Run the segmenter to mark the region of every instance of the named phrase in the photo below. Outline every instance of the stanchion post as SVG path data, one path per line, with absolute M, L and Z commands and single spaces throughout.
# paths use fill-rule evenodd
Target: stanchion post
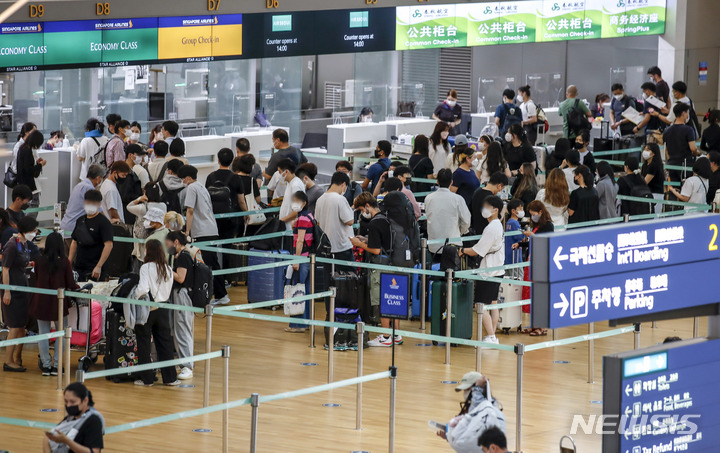
M 523 370 L 524 348 L 524 344 L 518 343 L 515 347 L 515 352 L 517 356 L 516 395 L 516 430 L 515 451 L 521 452 L 522 418 L 522 402 L 523 380 Z
M 697 338 L 699 335 L 699 317 L 694 317 L 693 324 L 693 338 Z
M 64 342 L 63 346 L 64 352 L 64 365 L 66 369 L 64 377 L 64 387 L 67 387 L 70 383 L 70 375 L 71 369 L 70 360 L 71 354 L 70 347 L 72 328 L 66 326 L 65 331 Z M 88 317 L 92 314 L 88 311 Z M 60 369 L 58 374 L 61 374 Z M 90 333 L 88 331 L 88 336 Z
M 395 425 L 396 393 L 396 389 L 397 367 L 393 365 L 390 368 L 390 403 L 389 426 L 389 440 L 388 453 L 394 453 L 395 439 Z
M 334 368 L 334 360 L 333 355 L 335 342 L 334 341 L 334 328 L 329 326 L 328 343 L 328 383 L 332 383 L 334 378 L 333 374 Z M 330 288 L 331 293 L 329 307 L 329 322 L 334 324 L 335 320 L 335 301 L 336 291 L 334 287 Z
M 84 383 L 85 379 L 85 372 L 79 367 L 76 371 L 76 382 L 83 383 Z
M 63 390 L 63 385 L 64 355 L 64 350 L 60 345 L 62 342 L 62 338 L 55 338 L 55 355 L 58 359 L 58 365 L 57 388 L 58 392 Z M 65 329 L 64 322 L 64 289 L 60 288 L 57 295 L 58 303 L 58 318 L 56 328 L 57 331 L 62 331 Z M 88 317 L 90 315 L 89 311 Z
M 636 350 L 640 348 L 640 339 L 641 323 L 635 323 L 634 326 L 635 330 L 634 331 L 634 349 Z
M 426 330 L 427 297 L 427 277 L 424 273 L 419 277 L 421 278 L 420 317 L 420 328 L 423 332 Z M 427 239 L 422 238 L 421 255 L 421 269 L 426 271 L 427 267 L 427 254 L 428 250 Z
M 630 215 L 628 214 L 624 214 L 623 217 L 623 221 L 624 223 L 628 223 L 630 220 Z
M 254 392 L 251 396 L 251 405 L 252 409 L 251 418 L 251 425 L 250 448 L 250 453 L 256 453 L 257 445 L 258 416 L 259 404 L 259 394 Z
M 476 303 L 477 319 L 477 340 L 482 342 L 482 334 L 483 330 L 482 321 L 484 314 L 484 303 Z M 481 373 L 481 362 L 482 348 L 478 346 L 476 349 L 476 371 Z
M 226 404 L 229 402 L 229 371 L 230 345 L 223 345 L 222 349 L 224 361 L 224 371 L 223 394 L 223 403 Z M 222 449 L 223 453 L 229 453 L 229 443 L 228 439 L 229 433 L 229 409 L 226 408 L 223 412 L 222 422 L 223 426 L 223 430 Z
M 206 324 L 205 352 L 210 354 L 212 346 L 212 329 L 213 305 L 208 305 L 205 308 Z M 203 400 L 203 407 L 209 407 L 210 376 L 211 359 L 206 359 L 204 367 L 204 377 Z
M 316 263 L 316 256 L 313 252 L 309 255 L 310 263 L 310 290 L 311 294 L 315 295 Z M 309 316 L 311 320 L 315 320 L 315 299 L 312 299 L 305 302 L 310 304 Z M 315 348 L 315 325 L 311 323 L 310 328 L 310 348 Z
M 453 273 L 453 269 L 447 269 L 446 286 L 446 349 L 445 365 L 451 365 L 451 344 L 450 340 L 452 336 L 452 293 Z
M 588 378 L 587 382 L 591 384 L 594 383 L 594 340 L 590 339 L 587 343 L 588 343 Z M 594 334 L 594 323 L 588 323 L 588 334 Z
M 557 340 L 557 329 L 551 329 L 552 333 L 552 340 L 555 341 Z
M 359 321 L 356 325 L 356 329 L 358 338 L 357 343 L 358 347 L 357 362 L 357 377 L 359 378 L 363 376 L 363 359 L 364 337 L 364 323 Z M 356 430 L 362 430 L 362 409 L 363 387 L 363 383 L 361 382 L 357 384 L 356 393 Z

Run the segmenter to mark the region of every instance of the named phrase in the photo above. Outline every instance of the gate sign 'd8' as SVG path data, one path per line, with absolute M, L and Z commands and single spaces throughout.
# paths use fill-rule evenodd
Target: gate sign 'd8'
M 579 230 L 556 234 L 534 236 L 532 243 L 532 278 L 534 282 L 555 282 L 581 279 L 597 276 L 714 259 L 720 259 L 718 231 L 720 224 L 720 215 L 700 215 L 673 220 L 641 222 Z

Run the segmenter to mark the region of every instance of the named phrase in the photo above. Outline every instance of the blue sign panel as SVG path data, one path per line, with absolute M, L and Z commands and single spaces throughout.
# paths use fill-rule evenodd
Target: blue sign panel
M 720 373 L 720 340 L 699 339 L 656 346 L 643 351 L 632 351 L 604 358 L 604 415 L 607 428 L 615 423 L 615 429 L 605 432 L 603 438 L 603 452 L 700 452 L 717 451 L 720 441 L 720 413 L 717 409 L 720 399 L 720 394 L 717 390 L 717 377 Z
M 638 222 L 571 231 L 563 233 L 534 236 L 532 243 L 532 278 L 534 282 L 555 282 L 581 279 L 602 275 L 640 270 L 720 258 L 718 231 L 720 224 L 720 215 L 699 215 L 670 220 Z
M 381 273 L 380 298 L 380 311 L 382 317 L 390 318 L 409 319 L 410 299 L 410 276 L 407 274 L 399 274 Z
M 532 314 L 533 324 L 540 327 L 555 328 L 608 320 L 642 316 L 660 312 L 711 304 L 720 302 L 720 291 L 711 283 L 717 280 L 720 270 L 720 260 L 710 260 L 700 262 L 661 267 L 628 273 L 614 274 L 555 283 L 533 283 L 532 300 Z

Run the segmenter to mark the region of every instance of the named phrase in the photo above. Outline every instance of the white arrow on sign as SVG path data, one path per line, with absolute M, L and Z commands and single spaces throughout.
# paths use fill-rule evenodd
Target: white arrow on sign
M 560 294 L 561 300 L 563 301 L 554 303 L 553 308 L 561 310 L 560 317 L 563 317 L 570 305 L 568 300 L 567 299 L 564 295 L 565 294 Z
M 630 416 L 628 415 L 632 414 L 632 411 L 630 407 L 626 407 L 625 414 L 626 416 Z
M 561 254 L 562 252 L 562 246 L 559 246 L 556 251 L 554 255 L 553 260 L 558 270 L 562 270 L 563 269 L 562 265 L 562 261 L 567 260 L 569 259 L 569 255 L 565 254 Z
M 626 387 L 625 392 L 627 397 L 629 397 L 632 391 L 632 387 L 628 384 Z

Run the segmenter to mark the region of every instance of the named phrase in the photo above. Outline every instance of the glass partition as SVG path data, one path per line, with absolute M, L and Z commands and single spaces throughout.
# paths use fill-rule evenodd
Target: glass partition
M 297 143 L 303 139 L 300 135 L 302 70 L 303 57 L 281 57 L 281 58 L 260 59 L 258 104 L 263 111 L 269 123 L 275 126 L 290 127 L 290 140 Z
M 643 66 L 629 66 L 625 67 L 614 67 L 610 68 L 610 82 L 609 87 L 616 83 L 621 83 L 624 87 L 625 93 L 638 99 L 642 98 L 642 92 L 641 85 L 648 80 L 647 77 L 647 68 Z
M 532 90 L 532 98 L 535 103 L 543 107 L 558 107 L 561 102 L 565 99 L 565 92 L 564 73 L 530 73 L 526 75 L 526 84 L 531 86 Z
M 399 87 L 395 86 L 397 82 L 397 53 L 393 51 L 386 52 L 372 52 L 355 54 L 354 61 L 355 84 L 354 93 L 354 111 L 356 118 L 364 106 L 373 109 L 375 121 L 381 121 L 394 118 L 397 106 Z

